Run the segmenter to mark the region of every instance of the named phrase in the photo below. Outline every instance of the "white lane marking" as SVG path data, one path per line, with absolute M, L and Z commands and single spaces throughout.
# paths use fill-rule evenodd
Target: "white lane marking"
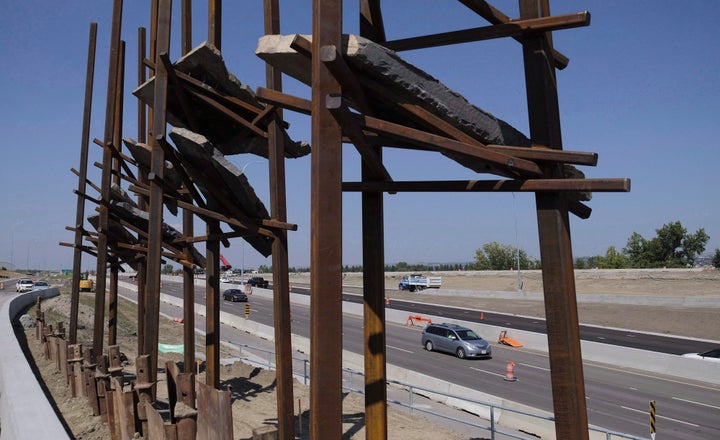
M 550 371 L 550 369 L 548 368 L 538 366 L 530 364 L 522 363 L 518 363 L 518 365 L 522 365 L 528 367 L 537 369 L 545 371 Z
M 415 353 L 412 351 L 401 348 L 389 345 L 385 345 L 389 348 L 390 348 L 401 351 L 408 353 Z
M 688 403 L 690 403 L 702 406 L 709 407 L 715 409 L 720 409 L 720 406 L 717 406 L 703 403 L 695 401 L 674 397 L 671 398 L 674 400 L 676 400 Z
M 501 377 L 505 377 L 506 376 L 505 374 L 501 374 L 485 370 L 473 367 L 470 367 L 470 369 L 480 372 L 481 372 L 494 375 Z
M 694 427 L 699 427 L 699 425 L 684 421 L 668 417 L 658 415 L 657 414 L 655 418 L 668 420 L 683 424 L 685 424 Z M 627 410 L 628 410 L 645 414 L 649 414 L 647 410 L 640 410 L 628 407 L 622 406 L 620 407 Z

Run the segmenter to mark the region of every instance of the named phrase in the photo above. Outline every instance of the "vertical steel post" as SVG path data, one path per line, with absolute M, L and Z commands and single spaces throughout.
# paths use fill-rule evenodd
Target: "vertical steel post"
M 556 431 L 557 438 L 583 440 L 589 437 L 579 332 L 579 327 L 567 200 L 559 193 L 537 193 L 536 198 L 548 340 Z M 550 35 L 526 36 L 522 39 L 530 130 L 530 136 L 533 142 L 562 150 L 562 143 L 554 59 L 552 55 L 552 43 Z M 549 15 L 549 0 L 519 0 L 521 18 L 528 19 Z M 562 177 L 560 168 L 547 168 L 548 177 Z
M 150 355 L 149 374 L 151 382 L 156 382 L 157 374 L 159 323 L 159 313 L 162 242 L 163 199 L 164 153 L 160 143 L 166 136 L 167 71 L 159 56 L 169 53 L 172 0 L 161 0 L 158 6 L 157 25 L 157 37 L 155 55 L 155 80 L 153 122 L 153 135 L 151 139 L 151 166 L 149 179 L 150 183 L 148 235 L 148 246 L 145 318 L 146 323 L 145 342 L 144 346 L 146 353 Z M 155 395 L 155 386 L 151 393 Z
M 365 407 L 366 439 L 382 440 L 387 438 L 386 336 L 385 315 L 384 246 L 384 204 L 382 192 L 362 192 L 363 263 L 364 331 Z M 382 44 L 386 42 L 379 1 L 360 0 L 360 35 Z M 362 181 L 368 181 L 374 178 L 371 170 L 362 162 L 361 169 Z M 382 159 L 382 149 L 378 147 L 375 152 Z
M 340 86 L 319 56 L 321 48 L 326 45 L 341 47 L 342 0 L 313 0 L 312 52 L 312 105 L 311 142 L 313 146 L 311 161 L 311 317 L 311 419 L 310 434 L 313 439 L 338 439 L 342 437 L 342 226 L 342 130 L 326 106 L 326 97 L 342 92 Z
M 99 222 L 98 231 L 96 285 L 94 315 L 93 352 L 96 358 L 102 356 L 103 350 L 105 307 L 107 261 L 108 261 L 107 250 L 108 205 L 110 198 L 110 192 L 112 157 L 108 147 L 113 141 L 114 130 L 116 93 L 115 89 L 117 84 L 122 16 L 122 0 L 115 0 L 113 4 L 112 29 L 110 43 L 110 52 L 105 123 L 103 156 L 101 186 L 101 202 L 99 208 Z
M 183 308 L 184 330 L 184 355 L 183 359 L 184 365 L 184 372 L 189 373 L 195 373 L 195 302 L 194 271 L 192 267 L 183 266 Z M 192 47 L 192 0 L 182 0 L 182 38 L 181 45 L 183 55 L 191 51 Z M 183 234 L 185 238 L 189 238 L 193 236 L 194 232 L 194 219 L 192 211 L 183 208 Z M 182 251 L 188 256 L 192 255 L 192 244 L 186 241 Z
M 290 304 L 289 288 L 287 231 L 277 230 L 272 246 L 275 342 L 277 389 L 278 435 L 279 439 L 290 440 L 295 439 L 291 331 Z M 277 108 L 273 119 L 268 126 L 269 172 L 271 207 L 271 217 L 276 221 L 287 222 L 285 162 L 285 147 L 280 124 L 282 117 L 282 110 Z M 280 34 L 280 21 L 279 0 L 264 0 L 264 30 L 266 34 Z M 282 91 L 281 71 L 267 64 L 266 69 L 266 84 L 269 89 Z
M 207 221 L 207 230 L 208 240 L 206 244 L 206 378 L 207 384 L 217 389 L 220 383 L 219 377 L 220 373 L 219 369 L 220 317 L 219 319 L 220 303 L 219 266 L 220 262 L 220 237 L 221 231 L 219 222 L 215 220 Z M 208 42 L 221 52 L 222 42 L 221 28 L 222 18 L 222 0 L 208 0 Z
M 122 131 L 124 99 L 123 101 L 124 89 L 125 47 L 125 42 L 121 40 L 119 53 L 117 82 L 115 90 L 116 92 L 113 145 L 119 152 L 122 148 Z M 108 346 L 113 346 L 117 344 L 117 310 L 119 267 L 119 259 L 115 256 L 110 257 L 110 282 L 108 296 Z M 119 157 L 113 157 L 113 170 L 112 183 L 119 186 L 121 182 L 120 175 L 121 169 Z M 117 250 L 117 242 L 113 241 L 109 244 L 113 250 Z
M 82 254 L 81 248 L 83 239 L 85 200 L 81 195 L 86 191 L 90 124 L 92 109 L 92 99 L 94 80 L 94 70 L 97 34 L 97 23 L 90 23 L 86 77 L 86 83 L 83 116 L 83 123 L 81 139 L 81 148 L 78 183 L 78 192 L 75 225 L 75 236 L 73 256 L 73 271 L 71 291 L 71 307 L 68 339 L 70 344 L 77 344 L 77 328 L 79 308 L 79 284 L 81 272 Z
M 138 261 L 136 278 L 138 307 L 137 310 L 137 322 L 138 326 L 137 353 L 145 353 L 144 343 L 145 341 L 145 317 L 147 266 L 147 253 Z M 146 80 L 146 70 L 144 62 L 146 55 L 146 28 L 138 28 L 138 69 L 137 74 L 138 82 L 138 86 L 142 85 Z M 138 128 L 138 143 L 147 143 L 147 117 L 146 106 L 142 100 L 138 99 L 138 116 L 137 120 Z M 145 212 L 147 209 L 147 198 L 143 195 L 138 195 L 138 207 Z M 149 186 L 148 177 L 144 172 L 138 172 L 138 178 L 144 185 Z M 151 19 L 154 24 L 156 10 L 152 7 Z M 137 237 L 143 242 L 143 237 Z

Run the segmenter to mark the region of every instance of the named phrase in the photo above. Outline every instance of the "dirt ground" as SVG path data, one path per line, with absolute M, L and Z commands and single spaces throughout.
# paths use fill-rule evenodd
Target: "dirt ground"
M 720 271 L 579 271 L 576 275 L 577 296 L 592 293 L 624 294 L 655 296 L 720 296 Z M 609 304 L 579 304 L 580 322 L 720 340 L 719 308 L 698 309 L 680 309 L 651 306 L 621 306 Z M 237 362 L 222 369 L 221 380 L 233 390 L 233 417 L 236 439 L 252 439 L 252 429 L 273 422 L 276 417 L 275 375 L 271 372 Z M 97 417 L 92 417 L 90 408 L 84 398 L 71 398 L 69 390 L 54 364 L 44 359 L 39 342 L 34 339 L 34 328 L 19 332 L 19 337 L 26 335 L 28 348 L 40 374 L 56 405 L 76 439 L 97 440 L 110 438 L 107 428 Z M 486 310 L 535 316 L 545 316 L 542 301 L 523 300 L 520 291 L 517 299 L 507 300 L 444 296 L 397 291 L 397 281 L 402 274 L 390 274 L 385 278 L 390 298 L 409 298 L 449 304 Z M 388 437 L 394 439 L 462 439 L 466 437 L 438 426 L 421 416 L 410 414 L 391 406 L 388 410 Z M 440 274 L 443 278 L 443 289 L 468 290 L 494 290 L 517 292 L 517 272 L 447 272 Z M 362 395 L 350 394 L 344 396 L 343 405 L 345 439 L 365 439 L 363 418 L 364 402 Z M 129 358 L 125 370 L 133 373 L 137 345 L 134 324 L 120 324 L 118 340 L 121 350 Z M 44 301 L 42 305 L 48 323 L 59 321 L 69 322 L 69 294 L 64 294 L 59 297 Z M 297 382 L 294 386 L 294 399 L 300 401 L 304 431 L 308 427 L 309 388 Z M 523 292 L 542 292 L 540 272 L 522 272 Z M 92 311 L 88 301 L 80 303 L 80 326 L 92 327 Z M 172 321 L 161 319 L 161 332 L 181 337 L 183 327 Z M 130 320 L 134 312 L 134 305 L 121 300 L 119 322 Z M 161 354 L 160 366 L 167 360 L 183 361 L 181 354 Z M 361 276 L 348 274 L 343 284 L 361 285 Z M 303 284 L 309 280 L 302 275 L 294 275 L 290 283 Z M 78 340 L 90 340 L 91 336 L 87 329 L 80 329 Z M 164 396 L 164 377 L 159 375 L 158 396 Z M 234 352 L 223 352 L 220 357 L 234 357 Z

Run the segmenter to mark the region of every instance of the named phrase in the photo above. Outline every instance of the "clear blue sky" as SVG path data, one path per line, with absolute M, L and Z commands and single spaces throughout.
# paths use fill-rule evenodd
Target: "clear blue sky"
M 631 177 L 631 193 L 598 193 L 589 204 L 594 210 L 589 220 L 571 219 L 574 256 L 603 255 L 609 246 L 623 248 L 633 231 L 650 239 L 667 222 L 680 221 L 691 233 L 702 227 L 711 237 L 705 253 L 720 247 L 720 148 L 720 25 L 720 2 L 578 0 L 551 2 L 553 15 L 588 10 L 593 16 L 589 27 L 554 32 L 555 47 L 572 61 L 558 76 L 564 149 L 598 152 L 598 167 L 582 167 L 588 177 Z M 0 137 L 2 156 L 0 163 L 0 261 L 13 262 L 17 267 L 71 268 L 73 251 L 57 243 L 73 241 L 73 234 L 63 228 L 75 222 L 77 178 L 70 171 L 79 161 L 89 22 L 99 23 L 91 138 L 103 138 L 107 68 L 112 1 L 70 0 L 58 3 L 0 0 L 0 60 Z M 428 193 L 385 196 L 386 262 L 471 262 L 477 249 L 492 241 L 519 246 L 535 258 L 540 256 L 533 194 L 442 194 Z M 477 104 L 527 134 L 527 117 L 520 45 L 511 39 L 400 53 L 407 59 Z M 264 65 L 253 55 L 257 39 L 262 33 L 262 2 L 224 1 L 223 54 L 230 71 L 252 88 L 264 85 Z M 383 8 L 388 39 L 487 25 L 457 2 L 385 0 Z M 288 162 L 288 220 L 299 225 L 299 230 L 290 234 L 290 265 L 307 266 L 310 260 L 310 160 L 306 158 Z M 437 154 L 390 150 L 385 153 L 387 166 L 395 180 L 474 179 L 494 178 L 473 173 Z M 126 1 L 123 28 L 128 58 L 124 136 L 136 137 L 135 100 L 128 94 L 136 80 L 137 27 L 148 25 L 148 2 Z M 361 264 L 360 202 L 357 194 L 343 196 L 344 231 L 344 264 Z M 281 1 L 283 33 L 311 33 L 311 0 Z M 253 156 L 235 156 L 230 159 L 245 171 L 261 197 L 269 207 L 266 160 Z M 234 240 L 231 247 L 221 251 L 235 267 L 251 268 L 272 262 Z M 194 44 L 206 40 L 206 2 L 194 1 Z M 310 140 L 310 119 L 287 112 L 292 137 Z M 351 146 L 344 147 L 344 180 L 359 180 L 358 155 Z M 345 1 L 345 33 L 357 33 L 357 1 Z M 517 16 L 517 2 L 497 1 L 493 4 L 510 16 Z M 309 97 L 309 89 L 286 79 L 286 92 Z M 174 42 L 179 41 L 179 1 L 174 2 Z M 100 149 L 91 143 L 91 162 L 102 160 Z M 89 178 L 99 184 L 100 171 L 92 167 Z M 94 259 L 84 256 L 84 267 L 94 268 Z M 179 51 L 175 43 L 170 58 L 177 59 Z M 167 217 L 167 223 L 180 224 L 179 218 Z

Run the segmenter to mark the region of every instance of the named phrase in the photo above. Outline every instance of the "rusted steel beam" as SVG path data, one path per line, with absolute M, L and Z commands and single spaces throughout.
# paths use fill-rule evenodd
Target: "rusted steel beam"
M 395 40 L 389 41 L 383 45 L 394 51 L 412 50 L 472 42 L 509 37 L 517 37 L 530 34 L 586 26 L 590 25 L 590 14 L 586 11 L 549 17 L 543 17 L 535 19 L 515 20 L 507 23 L 484 27 L 480 27 Z
M 120 170 L 121 164 L 124 164 L 123 160 L 119 157 L 122 153 L 122 133 L 124 98 L 125 43 L 121 40 L 120 49 L 118 55 L 118 73 L 116 79 L 115 94 L 116 92 L 114 118 L 113 147 L 111 151 L 113 154 L 113 173 L 112 182 L 116 185 L 120 186 Z M 116 257 L 112 257 L 110 263 L 110 285 L 108 291 L 108 338 L 107 343 L 109 347 L 117 344 L 118 270 L 119 263 Z M 116 243 L 110 238 L 109 243 L 111 252 L 116 247 Z M 125 165 L 128 172 L 130 172 L 129 168 Z
M 311 101 L 304 98 L 299 97 L 262 87 L 258 87 L 256 91 L 256 96 L 259 101 L 273 104 L 284 108 L 290 110 L 307 115 L 311 115 Z
M 384 44 L 386 40 L 386 38 L 381 9 L 381 0 L 360 0 L 360 35 L 377 43 Z
M 99 204 L 100 216 L 98 231 L 99 235 L 98 246 L 96 290 L 95 294 L 93 340 L 93 352 L 95 356 L 101 356 L 103 350 L 107 261 L 107 237 L 105 233 L 108 222 L 108 209 L 106 204 L 110 199 L 111 174 L 112 166 L 112 154 L 106 147 L 103 151 L 103 166 L 101 182 L 101 199 L 103 203 Z M 109 144 L 113 141 L 116 104 L 116 89 L 119 72 L 121 27 L 122 23 L 122 0 L 114 0 L 110 44 L 110 52 L 104 135 L 104 143 Z
M 487 149 L 476 144 L 473 145 L 440 136 L 368 116 L 358 116 L 359 123 L 366 129 L 381 134 L 393 137 L 422 146 L 426 146 L 435 150 L 446 151 L 458 153 L 477 158 L 521 176 L 528 177 L 542 176 L 540 168 L 533 162 L 499 153 Z
M 184 348 L 183 363 L 185 373 L 193 373 L 191 379 L 194 385 L 195 363 L 195 306 L 194 267 L 190 265 L 183 265 L 183 340 Z M 188 53 L 192 48 L 192 0 L 182 0 L 182 12 L 181 16 L 182 26 L 181 46 L 183 55 Z M 183 224 L 183 237 L 188 238 L 194 236 L 194 219 L 192 211 L 183 208 L 182 220 Z M 196 424 L 194 420 L 190 422 L 186 421 L 179 423 L 178 430 L 182 438 L 190 438 L 189 434 L 196 435 Z M 194 404 L 194 390 L 185 390 L 185 394 L 192 393 L 183 397 L 190 400 L 188 407 L 192 408 Z M 183 250 L 186 256 L 191 255 L 192 243 L 185 240 Z M 185 188 L 189 191 L 196 191 L 192 182 L 185 181 Z M 186 174 L 183 169 L 183 175 L 187 178 Z
M 458 0 L 467 7 L 472 10 L 492 24 L 502 24 L 511 22 L 512 19 L 485 1 L 483 0 Z M 556 67 L 561 70 L 565 68 L 569 63 L 569 59 L 564 55 L 553 48 L 552 51 L 552 56 Z M 517 41 L 522 42 L 521 37 L 514 37 Z
M 221 50 L 222 40 L 222 0 L 208 0 L 208 41 L 219 50 Z
M 137 297 L 138 301 L 137 316 L 138 331 L 137 346 L 138 353 L 144 353 L 145 335 L 145 314 L 146 292 L 145 286 L 147 266 L 145 258 L 138 262 L 137 275 Z M 138 60 L 137 82 L 138 86 L 145 83 L 146 79 L 146 69 L 142 62 L 145 58 L 147 45 L 146 40 L 146 28 L 138 28 Z M 146 106 L 141 100 L 137 100 L 138 104 L 138 131 L 137 135 L 138 141 L 143 143 L 147 142 L 148 119 Z M 143 210 L 147 210 L 147 197 L 143 195 L 138 195 L 138 207 Z M 152 29 L 155 29 L 156 12 L 156 0 L 152 0 L 151 17 Z M 146 173 L 138 171 L 140 183 L 149 186 Z
M 379 181 L 343 182 L 343 191 L 354 192 L 472 192 L 630 192 L 630 180 L 626 178 L 606 178 L 604 179 L 539 179 L 517 180 L 469 180 L 447 181 L 401 181 L 387 182 Z
M 341 93 L 340 85 L 319 57 L 312 57 L 312 102 L 311 145 L 315 146 L 311 159 L 311 265 L 312 270 L 311 283 L 311 349 L 310 436 L 315 439 L 337 439 L 342 437 L 342 276 L 342 193 L 341 188 L 342 152 L 342 130 L 326 107 L 325 100 L 328 95 Z M 342 0 L 313 0 L 313 28 L 312 51 L 319 54 L 321 46 L 332 45 L 341 46 Z
M 581 440 L 589 438 L 587 414 L 574 275 L 570 228 L 567 201 L 561 194 L 551 192 L 536 194 L 536 198 L 546 317 L 556 437 Z M 549 56 L 552 52 L 551 40 L 544 35 L 526 36 L 522 39 L 531 141 L 562 150 L 562 142 L 555 70 L 547 68 L 553 64 Z M 549 15 L 549 0 L 519 0 L 520 17 L 526 19 Z M 548 177 L 561 177 L 560 166 L 547 166 L 546 170 Z
M 387 358 L 385 312 L 384 251 L 384 202 L 382 193 L 373 193 L 363 192 L 362 198 L 363 262 L 363 298 L 364 358 L 366 439 L 382 440 L 387 438 L 387 375 L 386 368 Z M 384 41 L 384 32 L 380 10 L 380 1 L 370 2 L 362 0 L 360 18 L 361 36 L 370 38 L 379 37 Z M 364 161 L 361 165 L 362 182 L 377 181 L 377 175 L 369 162 Z M 382 166 L 382 149 L 378 146 L 368 146 L 377 158 L 378 163 Z M 362 133 L 356 124 L 343 123 L 343 130 L 352 138 L 349 127 Z
M 291 440 L 295 437 L 292 360 L 291 327 L 291 319 L 288 246 L 287 233 L 283 230 L 277 230 L 272 244 L 273 300 L 275 339 L 277 391 L 278 439 Z M 282 109 L 272 106 L 267 107 L 273 111 L 267 113 L 269 117 L 267 126 L 271 216 L 275 220 L 285 222 L 287 218 L 285 158 L 285 147 L 282 132 Z M 279 0 L 264 0 L 264 34 L 280 34 L 280 17 Z M 282 75 L 279 69 L 266 64 L 266 84 L 269 89 L 282 91 Z
M 184 209 L 190 210 L 206 220 L 215 220 L 232 225 L 243 228 L 263 236 L 272 237 L 275 235 L 271 229 L 292 230 L 297 230 L 297 224 L 292 224 L 273 219 L 265 219 L 260 221 L 259 224 L 254 223 L 248 228 L 248 223 L 240 221 L 238 219 L 221 214 L 217 212 L 192 205 L 178 200 L 178 206 Z M 141 194 L 149 192 L 145 189 L 135 185 L 131 185 L 128 190 Z
M 85 93 L 83 113 L 83 122 L 80 151 L 80 160 L 77 192 L 82 194 L 86 191 L 88 159 L 90 122 L 92 110 L 92 100 L 95 58 L 97 35 L 97 23 L 90 23 L 87 64 L 85 86 Z M 76 206 L 74 251 L 73 256 L 73 272 L 71 290 L 71 305 L 69 327 L 69 341 L 72 345 L 77 343 L 77 328 L 79 308 L 79 284 L 82 267 L 82 245 L 85 204 L 84 198 L 78 197 Z
M 171 13 L 171 0 L 160 0 L 158 5 L 157 28 L 157 38 L 155 46 L 156 65 L 155 78 L 155 89 L 151 144 L 152 151 L 151 156 L 150 179 L 150 194 L 148 206 L 149 219 L 148 224 L 148 248 L 146 282 L 145 320 L 146 324 L 144 341 L 145 354 L 150 355 L 149 370 L 150 382 L 156 382 L 157 376 L 160 287 L 162 243 L 163 203 L 163 188 L 160 182 L 163 178 L 165 161 L 163 149 L 157 140 L 165 138 L 166 130 L 167 72 L 159 59 L 162 54 L 168 53 L 169 49 Z M 150 401 L 154 401 L 155 391 L 154 387 L 151 392 Z
M 220 281 L 219 266 L 220 244 L 217 239 L 213 240 L 207 240 L 206 247 L 206 360 L 206 374 L 205 383 L 214 388 L 218 389 L 220 385 L 220 316 Z M 217 234 L 221 232 L 219 223 L 215 221 L 207 221 L 207 231 L 208 235 Z
M 391 181 L 392 178 L 382 162 L 377 150 L 366 139 L 363 132 L 356 119 L 345 104 L 342 96 L 327 96 L 326 101 L 327 108 L 335 118 L 342 128 L 343 133 L 351 139 L 368 170 L 373 176 L 372 180 L 380 180 Z

